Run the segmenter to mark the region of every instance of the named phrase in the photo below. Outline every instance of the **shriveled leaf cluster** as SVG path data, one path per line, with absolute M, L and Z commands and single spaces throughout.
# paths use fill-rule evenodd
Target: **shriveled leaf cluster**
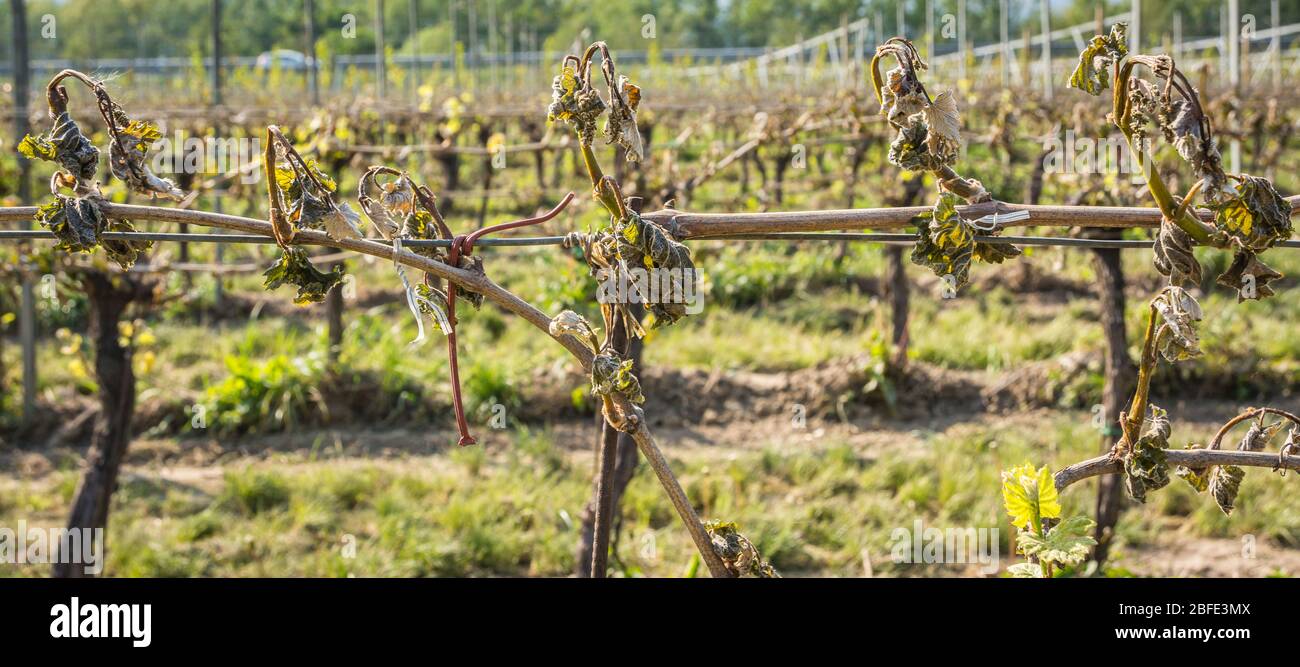
M 1171 430 L 1171 425 L 1165 410 L 1153 405 L 1147 428 L 1138 440 L 1130 446 L 1124 459 L 1125 487 L 1129 496 L 1140 503 L 1145 503 L 1147 491 L 1157 490 L 1167 485 L 1170 480 L 1166 451 Z
M 654 317 L 653 326 L 673 324 L 686 315 L 688 305 L 685 281 L 695 279 L 696 268 L 689 248 L 671 237 L 666 231 L 657 225 L 648 223 L 633 211 L 628 210 L 626 220 L 614 220 L 612 224 L 613 235 L 617 242 L 617 256 L 624 266 L 632 268 L 659 269 L 667 270 L 670 277 L 666 293 L 661 290 L 658 301 L 651 301 L 646 304 Z
M 1202 269 L 1193 252 L 1193 240 L 1187 232 L 1166 219 L 1162 224 L 1156 235 L 1154 242 L 1154 265 L 1158 272 L 1168 277 L 1170 285 L 1182 287 L 1188 285 L 1199 285 L 1202 280 Z
M 712 548 L 730 572 L 737 577 L 747 576 L 761 578 L 780 578 L 781 576 L 769 562 L 765 560 L 750 540 L 739 532 L 737 524 L 733 522 L 705 522 L 705 528 L 711 538 Z
M 88 184 L 93 183 L 98 165 L 99 151 L 66 111 L 56 116 L 53 128 L 48 132 L 36 136 L 26 135 L 18 145 L 19 152 L 28 158 L 39 159 L 56 163 L 78 181 Z
M 1099 95 L 1110 86 L 1110 69 L 1128 54 L 1127 35 L 1127 25 L 1121 22 L 1114 25 L 1108 34 L 1094 36 L 1086 48 L 1080 54 L 1079 62 L 1069 80 L 1069 85 L 1093 95 Z
M 1022 254 L 1020 248 L 1008 243 L 994 243 L 975 241 L 976 229 L 960 216 L 956 207 L 960 200 L 954 193 L 943 191 L 933 210 L 917 228 L 917 239 L 911 254 L 911 262 L 930 269 L 939 277 L 952 276 L 953 288 L 960 288 L 968 282 L 971 259 L 976 258 L 987 263 L 999 263 Z
M 102 238 L 102 232 L 132 232 L 136 230 L 129 220 L 110 219 L 102 212 L 97 199 L 89 197 L 74 197 L 55 195 L 55 201 L 38 207 L 35 219 L 40 225 L 54 234 L 58 242 L 56 248 L 72 252 L 89 253 L 102 246 L 108 257 L 124 269 L 128 269 L 136 263 L 140 254 L 152 247 L 152 242 L 132 240 L 111 240 Z
M 612 350 L 607 350 L 594 356 L 592 361 L 591 382 L 593 394 L 607 396 L 616 392 L 624 396 L 633 403 L 641 404 L 645 400 L 639 381 L 633 372 L 634 360 L 626 359 Z
M 878 47 L 873 66 L 877 94 L 881 103 L 880 112 L 898 133 L 891 143 L 887 159 L 902 169 L 939 171 L 953 164 L 959 155 L 961 144 L 960 118 L 954 92 L 948 90 L 931 99 L 917 73 L 928 68 L 910 41 L 895 37 Z M 898 64 L 881 78 L 878 69 L 878 61 L 885 56 L 893 56 Z
M 643 93 L 628 77 L 618 75 L 611 53 L 603 42 L 596 42 L 589 47 L 582 57 L 566 56 L 560 72 L 552 81 L 552 101 L 548 108 L 548 121 L 563 121 L 574 128 L 584 146 L 590 146 L 594 139 L 598 118 L 608 109 L 603 133 L 607 144 L 622 146 L 629 161 L 638 162 L 644 160 L 644 146 L 637 122 L 637 114 Z M 603 99 L 593 86 L 592 70 L 593 59 L 597 53 L 602 57 L 601 72 L 607 84 L 607 99 Z
M 297 247 L 283 248 L 279 258 L 263 273 L 265 289 L 272 290 L 287 284 L 298 288 L 293 303 L 301 305 L 322 302 L 330 290 L 335 288 L 342 282 L 344 275 L 341 265 L 328 272 L 321 272 L 312 265 L 304 249 Z

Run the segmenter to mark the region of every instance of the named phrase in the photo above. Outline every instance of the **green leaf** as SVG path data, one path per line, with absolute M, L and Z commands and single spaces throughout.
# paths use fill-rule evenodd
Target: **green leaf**
M 1065 520 L 1048 531 L 1044 537 L 1040 537 L 1032 532 L 1024 530 L 1020 531 L 1017 541 L 1020 551 L 1028 556 L 1036 557 L 1042 562 L 1070 565 L 1080 563 L 1087 557 L 1090 547 L 1097 543 L 1090 535 L 1094 525 L 1093 521 L 1083 516 L 1076 516 Z
M 1047 466 L 1035 471 L 1031 464 L 1025 463 L 1002 473 L 1004 505 L 1012 520 L 1012 524 L 1023 529 L 1037 529 L 1042 519 L 1059 518 L 1061 511 L 1053 476 Z
M 1014 578 L 1044 578 L 1043 568 L 1038 564 L 1034 563 L 1018 563 L 1008 567 L 1007 571 Z

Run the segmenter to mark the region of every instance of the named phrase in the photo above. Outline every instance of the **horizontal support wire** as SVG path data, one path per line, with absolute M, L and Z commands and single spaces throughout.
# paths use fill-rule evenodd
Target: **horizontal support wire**
M 704 241 L 756 241 L 870 243 L 897 245 L 912 245 L 916 239 L 915 233 L 790 232 L 786 233 L 738 234 L 714 237 L 698 236 L 689 240 Z M 973 240 L 980 242 L 1002 242 L 1030 246 L 1066 247 L 1096 249 L 1152 249 L 1153 240 L 1099 239 L 1064 237 L 1013 236 L 976 235 Z M 276 244 L 273 238 L 259 235 L 143 232 L 104 232 L 100 235 L 102 239 L 168 242 L 246 244 Z M 483 238 L 475 242 L 475 247 L 526 247 L 563 245 L 567 237 L 561 236 Z M 0 230 L 0 241 L 40 240 L 45 241 L 55 240 L 54 233 L 43 230 Z M 401 242 L 404 247 L 417 248 L 423 247 L 450 248 L 451 240 L 406 239 Z M 1274 247 L 1300 248 L 1300 240 L 1286 240 Z

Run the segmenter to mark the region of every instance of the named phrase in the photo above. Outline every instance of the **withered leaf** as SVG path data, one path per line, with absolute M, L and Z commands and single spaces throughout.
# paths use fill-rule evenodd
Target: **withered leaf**
M 1234 244 L 1243 249 L 1258 252 L 1265 250 L 1290 237 L 1292 232 L 1290 203 L 1280 195 L 1271 182 L 1265 178 L 1241 175 L 1235 185 L 1207 194 L 1207 199 L 1215 213 L 1215 226 L 1219 233 L 1227 236 Z
M 113 175 L 126 183 L 131 190 L 154 197 L 164 197 L 176 200 L 183 199 L 184 193 L 173 182 L 155 175 L 145 162 L 152 143 L 161 137 L 161 133 L 155 123 L 133 120 L 120 127 L 115 128 L 119 140 L 110 146 L 110 168 Z
M 322 302 L 330 290 L 338 286 L 342 281 L 344 274 L 341 266 L 337 266 L 328 273 L 323 273 L 312 265 L 304 249 L 296 247 L 283 248 L 278 259 L 264 274 L 264 289 L 271 290 L 288 283 L 298 288 L 294 303 L 300 305 Z
M 959 198 L 954 194 L 943 191 L 928 219 L 918 225 L 916 242 L 911 253 L 911 262 L 929 268 L 938 276 L 951 281 L 954 290 L 968 283 L 970 263 L 975 251 L 974 229 L 961 218 L 956 209 Z
M 1245 472 L 1241 467 L 1227 465 L 1229 466 L 1214 466 L 1210 473 L 1208 483 L 1208 489 L 1218 505 L 1225 515 L 1231 515 Z
M 740 533 L 736 524 L 732 522 L 717 522 L 711 521 L 705 523 L 705 528 L 711 538 L 712 548 L 730 572 L 736 576 L 749 576 L 761 578 L 777 578 L 781 576 L 771 564 L 765 560 L 750 540 Z
M 1151 303 L 1160 314 L 1164 322 L 1159 331 L 1157 346 L 1161 354 L 1172 363 L 1200 356 L 1199 337 L 1196 326 L 1203 316 L 1200 306 L 1192 296 L 1183 288 L 1171 285 L 1166 287 Z
M 1122 22 L 1114 25 L 1109 34 L 1094 36 L 1087 47 L 1081 52 L 1078 64 L 1070 76 L 1069 85 L 1093 95 L 1098 95 L 1110 86 L 1109 68 L 1128 54 L 1126 31 L 1128 25 Z
M 1269 284 L 1283 277 L 1283 275 L 1260 261 L 1254 252 L 1238 248 L 1228 269 L 1216 279 L 1216 283 L 1222 286 L 1237 290 L 1239 302 L 1249 299 L 1261 300 L 1276 294 Z
M 615 352 L 609 352 L 595 355 L 592 362 L 591 383 L 593 394 L 605 396 L 617 391 L 635 404 L 644 403 L 645 399 L 638 379 L 632 372 L 634 361 L 630 359 L 625 360 Z
M 1136 443 L 1131 446 L 1124 460 L 1126 490 L 1133 499 L 1139 502 L 1145 502 L 1147 491 L 1161 489 L 1170 482 L 1166 452 L 1171 428 L 1166 411 L 1153 405 L 1148 427 Z
M 1162 224 L 1155 237 L 1153 250 L 1154 254 L 1154 265 L 1158 272 L 1169 278 L 1169 284 L 1181 287 L 1189 284 L 1198 286 L 1202 279 L 1202 269 L 1193 252 L 1193 241 L 1190 235 L 1176 225 L 1166 220 Z

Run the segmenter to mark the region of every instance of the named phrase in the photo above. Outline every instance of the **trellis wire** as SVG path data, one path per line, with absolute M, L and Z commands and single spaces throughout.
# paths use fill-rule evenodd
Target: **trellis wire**
M 690 239 L 698 241 L 733 241 L 856 242 L 895 245 L 909 245 L 915 242 L 915 234 L 906 233 L 786 232 L 778 233 L 729 235 L 716 237 L 701 236 Z M 1066 237 L 1014 236 L 976 235 L 973 240 L 981 242 L 1003 242 L 1029 246 L 1065 247 L 1096 249 L 1151 249 L 1152 240 L 1097 239 Z M 247 244 L 275 244 L 274 238 L 259 235 L 144 232 L 102 232 L 101 238 L 112 240 L 126 240 L 168 242 Z M 484 238 L 475 242 L 476 247 L 527 247 L 564 245 L 566 236 Z M 53 233 L 43 230 L 0 230 L 0 241 L 43 240 L 55 240 Z M 452 244 L 450 240 L 409 239 L 401 244 L 406 247 L 448 248 Z M 1300 240 L 1287 240 L 1274 247 L 1300 248 Z

